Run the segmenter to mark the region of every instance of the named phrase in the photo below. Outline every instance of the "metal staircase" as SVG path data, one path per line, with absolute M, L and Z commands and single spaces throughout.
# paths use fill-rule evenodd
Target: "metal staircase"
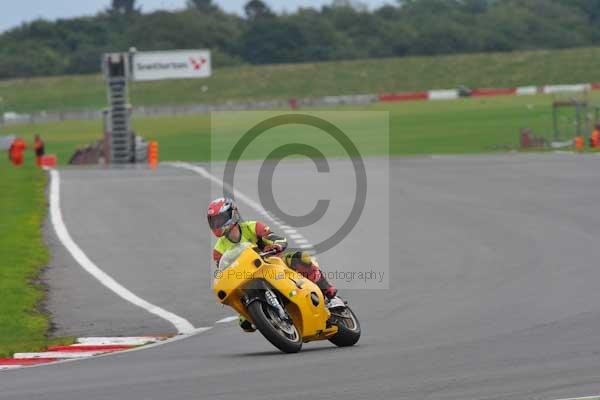
M 105 55 L 104 62 L 104 72 L 107 85 L 109 108 L 108 122 L 107 127 L 109 151 L 108 157 L 110 163 L 119 164 L 129 163 L 134 161 L 134 150 L 133 136 L 131 128 L 131 116 L 128 108 L 129 104 L 128 81 L 129 69 L 126 55 L 117 53 Z
M 110 78 L 108 84 L 110 111 L 110 152 L 110 163 L 130 163 L 133 159 L 133 145 L 130 118 L 130 114 L 128 110 L 128 96 L 127 79 L 123 78 Z

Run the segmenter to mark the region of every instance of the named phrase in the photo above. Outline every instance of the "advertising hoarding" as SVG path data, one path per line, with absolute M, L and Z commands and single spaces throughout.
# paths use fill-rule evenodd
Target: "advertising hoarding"
M 205 78 L 210 77 L 211 73 L 211 55 L 209 50 L 176 50 L 174 51 L 137 52 L 132 55 L 132 72 L 134 81 L 148 81 L 170 79 L 182 79 Z

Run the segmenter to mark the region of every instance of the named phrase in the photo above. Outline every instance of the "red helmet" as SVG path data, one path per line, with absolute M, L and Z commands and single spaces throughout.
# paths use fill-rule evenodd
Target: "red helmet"
M 215 236 L 221 237 L 227 234 L 240 220 L 239 212 L 235 203 L 231 198 L 220 198 L 212 201 L 209 205 L 207 213 L 208 219 L 208 223 Z

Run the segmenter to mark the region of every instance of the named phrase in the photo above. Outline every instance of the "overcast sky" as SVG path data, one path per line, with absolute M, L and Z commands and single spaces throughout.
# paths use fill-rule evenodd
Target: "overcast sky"
M 0 11 L 0 32 L 4 31 L 25 22 L 41 18 L 53 20 L 59 18 L 65 18 L 84 15 L 93 15 L 98 11 L 107 7 L 112 2 L 109 0 L 20 0 L 16 1 L 4 1 Z M 316 7 L 331 3 L 331 0 L 265 0 L 276 11 L 292 11 L 299 6 Z M 184 8 L 186 0 L 137 0 L 137 4 L 146 12 L 158 9 L 171 9 Z M 214 0 L 220 7 L 226 10 L 241 13 L 243 6 L 248 0 Z M 371 7 L 376 7 L 386 3 L 393 3 L 393 0 L 362 0 Z

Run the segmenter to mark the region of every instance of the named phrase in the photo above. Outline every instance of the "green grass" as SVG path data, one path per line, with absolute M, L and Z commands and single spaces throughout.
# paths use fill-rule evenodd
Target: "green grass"
M 0 163 L 0 223 L 0 249 L 2 249 L 0 260 L 0 292 L 2 296 L 0 303 L 0 357 L 7 357 L 16 352 L 40 351 L 50 344 L 69 343 L 73 340 L 69 338 L 52 339 L 48 338 L 49 322 L 48 317 L 39 307 L 44 297 L 44 290 L 37 281 L 40 270 L 48 263 L 48 251 L 42 240 L 41 227 L 45 215 L 46 203 L 44 192 L 47 177 L 41 171 L 33 167 L 13 168 L 3 159 Z
M 582 83 L 600 81 L 600 69 L 594 67 L 600 64 L 600 47 L 576 49 L 461 55 L 360 60 L 356 61 L 217 68 L 210 79 L 135 83 L 131 90 L 132 104 L 139 105 L 185 104 L 194 103 L 216 103 L 264 99 L 287 99 L 291 97 L 309 97 L 344 94 L 372 93 L 450 88 L 465 85 L 472 87 L 488 87 L 553 84 L 558 83 Z M 74 110 L 81 109 L 100 109 L 106 105 L 105 89 L 100 75 L 24 79 L 0 81 L 0 95 L 4 100 L 0 108 L 17 112 Z
M 339 107 L 334 110 L 347 112 L 340 123 L 364 155 L 405 155 L 475 153 L 495 151 L 502 146 L 518 146 L 518 130 L 526 126 L 549 137 L 551 130 L 552 96 L 537 95 L 518 97 L 474 98 L 451 101 L 431 101 L 400 103 L 381 103 L 360 107 Z M 159 140 L 161 160 L 199 161 L 213 159 L 224 159 L 241 132 L 247 130 L 249 123 L 242 114 L 231 114 L 227 115 L 224 125 L 219 126 L 212 143 L 210 139 L 210 116 L 198 116 L 151 118 L 138 118 L 134 120 L 135 130 L 146 138 Z M 60 163 L 66 163 L 76 147 L 85 145 L 101 137 L 101 125 L 99 121 L 68 121 L 41 125 L 25 125 L 0 128 L 0 134 L 15 133 L 21 135 L 31 144 L 33 133 L 39 133 L 46 141 L 48 152 L 58 154 Z M 270 136 L 273 145 L 286 143 L 299 136 L 305 139 L 312 135 L 312 141 L 327 155 L 342 155 L 341 150 L 334 142 L 317 137 L 304 128 L 286 127 L 278 130 L 284 134 Z M 358 111 L 388 111 L 390 118 L 390 137 L 374 134 L 369 118 L 363 118 Z M 246 158 L 259 158 L 264 155 L 255 147 L 247 149 Z M 600 102 L 600 94 L 594 92 L 591 97 L 592 102 Z M 211 157 L 211 144 L 214 151 Z

